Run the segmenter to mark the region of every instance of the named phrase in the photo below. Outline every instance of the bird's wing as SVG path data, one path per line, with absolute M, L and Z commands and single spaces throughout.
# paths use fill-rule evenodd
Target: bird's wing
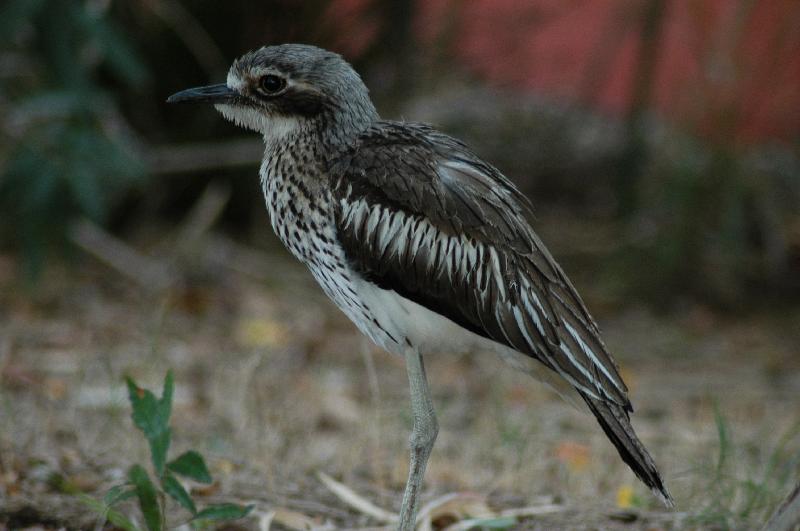
M 584 395 L 631 410 L 625 385 L 599 335 L 599 330 L 573 286 L 526 221 L 527 200 L 499 171 L 481 160 L 459 141 L 420 124 L 380 122 L 364 133 L 356 145 L 333 159 L 329 168 L 333 186 L 338 234 L 352 267 L 384 289 L 390 289 L 476 333 L 534 357 L 566 379 Z

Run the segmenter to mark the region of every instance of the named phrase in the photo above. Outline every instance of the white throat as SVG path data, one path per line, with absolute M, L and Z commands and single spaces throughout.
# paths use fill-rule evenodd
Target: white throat
M 254 109 L 238 105 L 218 104 L 214 107 L 221 113 L 223 117 L 239 126 L 261 133 L 266 144 L 280 143 L 296 133 L 301 129 L 302 125 L 298 119 L 293 117 L 275 116 L 270 117 Z

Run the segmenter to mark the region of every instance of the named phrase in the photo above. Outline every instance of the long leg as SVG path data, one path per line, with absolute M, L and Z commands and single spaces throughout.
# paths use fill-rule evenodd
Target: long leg
M 410 386 L 410 391 L 413 419 L 413 427 L 410 439 L 410 461 L 409 474 L 404 493 L 402 504 L 398 529 L 402 531 L 409 531 L 414 529 L 420 492 L 427 463 L 438 433 L 438 425 L 435 415 L 421 354 L 415 349 L 408 348 L 405 353 L 405 357 Z

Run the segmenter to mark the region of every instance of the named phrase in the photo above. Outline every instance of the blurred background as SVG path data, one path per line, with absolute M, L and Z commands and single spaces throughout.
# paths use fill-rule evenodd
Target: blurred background
M 796 298 L 800 292 L 800 180 L 800 51 L 799 8 L 793 0 L 633 1 L 372 1 L 364 0 L 231 2 L 222 7 L 212 2 L 134 1 L 8 0 L 2 10 L 0 189 L 3 248 L 13 252 L 22 270 L 35 278 L 48 263 L 69 255 L 71 225 L 85 218 L 126 239 L 141 229 L 179 219 L 212 182 L 231 192 L 220 219 L 223 230 L 246 242 L 265 228 L 263 209 L 253 176 L 260 154 L 258 140 L 225 123 L 207 108 L 167 108 L 164 97 L 182 88 L 222 80 L 232 59 L 263 44 L 300 41 L 340 51 L 362 73 L 384 117 L 426 121 L 466 140 L 531 195 L 546 225 L 552 212 L 558 224 L 588 222 L 607 231 L 604 238 L 589 238 L 603 253 L 592 274 L 625 293 L 665 305 L 687 296 L 737 311 Z M 572 248 L 572 234 L 551 243 Z
M 371 484 L 379 478 L 391 492 L 395 471 L 359 470 L 347 458 L 322 466 L 350 443 L 364 408 L 380 412 L 374 432 L 403 433 L 405 416 L 390 421 L 393 393 L 404 407 L 403 366 L 363 344 L 280 246 L 270 228 L 256 174 L 262 152 L 261 139 L 222 120 L 212 108 L 165 105 L 165 98 L 180 89 L 222 81 L 233 58 L 265 44 L 304 42 L 341 52 L 360 72 L 384 118 L 427 122 L 462 139 L 519 185 L 536 206 L 535 226 L 597 316 L 645 414 L 669 472 L 707 494 L 685 463 L 722 453 L 720 418 L 740 425 L 745 441 L 774 441 L 742 449 L 755 471 L 731 473 L 736 486 L 688 512 L 734 525 L 767 514 L 798 470 L 797 406 L 800 330 L 800 4 L 794 0 L 265 0 L 260 2 L 188 0 L 4 0 L 0 6 L 0 382 L 8 429 L 0 438 L 0 472 L 14 473 L 23 493 L 32 455 L 60 474 L 72 473 L 56 449 L 75 448 L 77 469 L 97 459 L 97 447 L 113 454 L 124 442 L 100 436 L 123 403 L 116 392 L 126 371 L 156 383 L 169 366 L 178 367 L 179 390 L 185 384 L 184 407 L 202 412 L 204 421 L 186 429 L 219 455 L 262 459 L 273 477 L 291 462 L 324 469 Z M 483 455 L 487 477 L 458 478 L 455 469 L 476 468 L 473 454 L 454 454 L 452 470 L 433 464 L 433 488 L 485 487 L 486 478 L 511 477 L 491 491 L 579 496 L 568 477 L 574 465 L 573 435 L 555 429 L 550 446 L 528 431 L 530 410 L 512 428 L 494 429 L 484 448 L 509 447 L 516 460 L 502 462 L 510 476 L 496 473 L 499 462 Z M 488 416 L 500 416 L 529 393 L 528 383 L 482 362 L 460 357 L 439 367 L 446 404 L 494 395 Z M 763 476 L 768 461 L 788 474 L 771 494 L 745 504 L 742 483 Z M 558 464 L 544 484 L 512 475 L 526 450 Z M 327 437 L 330 453 L 311 458 L 288 443 L 291 431 Z M 253 405 L 244 394 L 229 409 L 218 380 L 265 398 Z M 379 452 L 404 461 L 403 437 L 388 444 L 385 436 Z M 607 463 L 598 459 L 596 474 L 579 489 L 596 494 Z M 480 429 L 471 418 L 449 428 L 470 438 Z M 299 422 L 290 404 L 307 399 L 311 419 Z M 390 380 L 376 385 L 373 364 L 392 366 Z M 483 389 L 481 378 L 489 370 L 503 385 Z M 610 451 L 583 440 L 577 454 Z M 332 412 L 325 409 L 331 393 L 344 401 Z M 232 422 L 239 442 L 221 440 Z M 264 411 L 268 404 L 288 404 L 282 412 Z M 518 437 L 536 449 L 520 450 Z

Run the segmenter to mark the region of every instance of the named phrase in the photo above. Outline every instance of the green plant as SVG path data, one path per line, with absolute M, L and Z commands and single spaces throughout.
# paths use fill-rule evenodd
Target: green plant
M 122 30 L 111 18 L 106 4 L 76 0 L 11 0 L 0 6 L 0 53 L 17 58 L 0 83 L 0 105 L 5 104 L 9 110 L 0 116 L 0 206 L 5 220 L 2 238 L 23 249 L 28 273 L 35 278 L 51 248 L 67 249 L 69 224 L 77 218 L 87 217 L 97 222 L 103 222 L 113 206 L 146 172 L 134 147 L 136 143 L 125 120 L 117 107 L 114 86 L 135 89 L 148 81 L 148 72 Z
M 149 390 L 138 387 L 131 378 L 126 378 L 134 425 L 144 434 L 150 449 L 152 474 L 157 478 L 157 482 L 152 481 L 151 476 L 143 465 L 135 464 L 129 468 L 126 483 L 111 488 L 101 502 L 86 495 L 81 495 L 82 501 L 107 519 L 110 523 L 127 531 L 140 531 L 139 527 L 114 507 L 128 499 L 137 498 L 147 531 L 163 531 L 166 527 L 167 502 L 170 498 L 191 514 L 189 521 L 193 527 L 199 527 L 203 522 L 236 519 L 246 516 L 252 509 L 252 505 L 244 506 L 229 503 L 209 505 L 200 511 L 191 496 L 177 478 L 182 477 L 205 484 L 213 482 L 202 455 L 193 450 L 186 451 L 174 459 L 167 459 L 171 441 L 171 429 L 169 425 L 174 387 L 174 381 L 171 371 L 166 374 L 161 398 L 157 399 Z
M 718 459 L 700 468 L 709 483 L 703 487 L 707 495 L 707 501 L 701 511 L 690 519 L 690 523 L 721 529 L 759 528 L 769 517 L 793 484 L 800 466 L 800 453 L 797 446 L 800 435 L 800 423 L 794 423 L 781 437 L 773 448 L 767 449 L 735 443 L 731 429 L 719 406 L 715 404 L 714 415 L 718 438 Z

